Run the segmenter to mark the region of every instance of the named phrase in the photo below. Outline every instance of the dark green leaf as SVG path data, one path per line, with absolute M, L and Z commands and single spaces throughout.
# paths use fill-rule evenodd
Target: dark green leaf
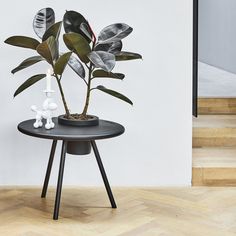
M 100 85 L 100 86 L 95 87 L 97 88 L 97 89 L 106 93 L 122 100 L 132 105 L 133 105 L 132 101 L 128 98 L 122 94 L 113 90 L 105 88 L 105 87 Z
M 85 71 L 83 66 L 81 62 L 73 55 L 71 55 L 71 56 L 68 63 L 69 65 L 74 71 L 76 73 L 82 78 L 84 79 L 85 77 Z
M 24 36 L 12 36 L 5 40 L 5 43 L 15 46 L 26 48 L 34 49 L 35 50 L 40 43 L 39 41 L 33 38 L 28 37 Z
M 54 37 L 52 36 L 51 35 L 48 39 L 40 44 L 39 45 L 37 48 L 37 52 L 44 58 L 52 65 L 53 65 L 53 61 L 57 58 L 58 50 L 56 42 Z
M 74 11 L 66 11 L 66 12 L 63 18 L 63 22 L 64 28 L 66 33 L 70 33 L 72 32 L 80 34 L 90 43 L 91 42 L 92 34 L 91 30 L 90 30 L 88 21 L 79 13 Z
M 117 24 L 113 24 L 106 27 L 101 31 L 98 37 L 98 42 L 99 44 L 103 43 L 104 44 L 119 41 L 129 35 L 133 30 L 129 25 L 122 23 L 115 23 Z
M 45 33 L 49 28 L 49 27 L 55 23 L 55 14 L 52 8 L 44 8 L 40 10 L 39 10 L 35 16 L 33 22 L 33 28 L 36 34 L 39 38 L 42 38 Z
M 26 59 L 10 72 L 13 73 L 13 74 L 23 69 L 27 68 L 32 65 L 36 64 L 36 63 L 41 61 L 45 59 L 44 58 L 40 56 L 34 56 L 30 57 Z
M 112 54 L 107 52 L 101 51 L 92 51 L 88 56 L 89 60 L 98 68 L 102 68 L 105 71 L 109 72 L 114 68 L 115 64 L 115 56 Z
M 54 37 L 57 41 L 61 30 L 62 21 L 61 21 L 59 22 L 58 22 L 54 24 L 50 27 L 48 29 L 45 33 L 42 38 L 42 41 L 44 41 L 51 36 L 55 36 Z
M 69 49 L 76 53 L 81 60 L 82 61 L 85 63 L 88 63 L 89 61 L 88 57 L 87 56 L 91 51 L 91 49 L 88 42 L 87 41 L 83 36 L 77 33 L 66 33 L 68 34 L 64 34 L 63 37 L 65 43 L 68 48 Z
M 106 44 L 97 44 L 95 48 L 95 51 L 104 51 L 114 54 L 114 55 L 121 51 L 122 47 L 122 41 L 120 41 L 122 40 Z
M 45 74 L 37 74 L 39 75 L 35 75 L 31 77 L 27 80 L 20 86 L 18 88 L 15 92 L 14 94 L 14 98 L 16 96 L 29 87 L 45 77 L 47 75 Z
M 55 73 L 59 75 L 63 75 L 61 74 L 63 73 L 66 66 L 69 60 L 72 53 L 73 52 L 68 52 L 64 54 L 56 61 L 54 69 Z
M 96 78 L 110 78 L 123 80 L 125 76 L 124 74 L 120 73 L 116 73 L 108 72 L 101 70 L 95 70 L 93 73 L 93 77 Z
M 91 30 L 88 24 L 83 22 L 82 22 L 80 26 L 80 28 L 82 32 L 80 33 L 84 33 L 84 37 L 87 39 L 88 38 L 91 42 L 92 40 Z M 87 41 L 89 42 L 88 39 Z
M 120 52 L 115 55 L 116 61 L 122 61 L 129 60 L 142 59 L 142 56 L 140 54 L 129 52 L 122 51 Z

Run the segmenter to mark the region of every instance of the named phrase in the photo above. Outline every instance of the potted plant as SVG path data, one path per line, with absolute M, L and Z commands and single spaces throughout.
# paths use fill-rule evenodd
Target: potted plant
M 122 23 L 113 24 L 106 27 L 96 36 L 87 20 L 79 13 L 74 11 L 66 11 L 62 21 L 55 22 L 55 14 L 53 8 L 43 8 L 35 16 L 33 22 L 33 28 L 40 41 L 34 38 L 25 36 L 13 36 L 5 40 L 5 43 L 15 46 L 26 48 L 34 50 L 37 54 L 26 59 L 11 71 L 13 74 L 42 61 L 46 61 L 50 65 L 52 72 L 52 76 L 56 79 L 65 111 L 65 114 L 58 116 L 58 122 L 64 125 L 85 126 L 98 125 L 99 121 L 98 117 L 88 114 L 89 104 L 92 90 L 98 90 L 122 100 L 132 105 L 132 101 L 124 95 L 118 92 L 100 85 L 92 88 L 92 81 L 97 78 L 106 78 L 124 80 L 125 74 L 113 72 L 113 69 L 117 61 L 122 61 L 138 59 L 142 58 L 140 54 L 130 52 L 122 51 L 122 39 L 129 35 L 133 29 L 126 24 Z M 66 100 L 61 81 L 65 68 L 67 64 L 71 67 L 76 74 L 84 81 L 86 90 L 86 96 L 84 106 L 81 113 L 71 113 Z M 38 74 L 31 77 L 22 84 L 14 93 L 14 97 L 40 80 L 46 77 L 46 74 Z M 62 26 L 63 24 L 65 32 L 63 35 L 63 40 L 69 51 L 60 54 L 59 47 L 59 38 Z

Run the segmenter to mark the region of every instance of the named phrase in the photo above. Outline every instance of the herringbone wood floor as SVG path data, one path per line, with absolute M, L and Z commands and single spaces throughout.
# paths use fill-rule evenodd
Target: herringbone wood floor
M 63 236 L 155 236 L 227 236 L 236 235 L 236 188 L 210 188 L 199 187 L 195 188 L 159 188 L 153 189 L 139 188 L 114 188 L 114 194 L 118 205 L 118 209 L 111 209 L 104 188 L 63 188 L 60 215 L 59 221 L 52 221 L 52 215 L 55 190 L 50 188 L 46 199 L 40 199 L 40 188 L 16 188 L 0 189 L 0 235 L 3 236 Z

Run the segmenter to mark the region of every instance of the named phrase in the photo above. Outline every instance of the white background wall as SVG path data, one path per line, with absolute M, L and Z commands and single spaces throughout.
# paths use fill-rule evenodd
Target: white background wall
M 91 1 L 54 1 L 50 0 L 28 1 L 24 0 L 18 1 L 7 0 L 4 4 L 0 17 L 1 27 L 0 42 L 13 35 L 22 35 L 35 36 L 31 26 L 34 15 L 39 9 L 49 6 L 55 9 L 57 20 L 61 19 L 65 11 L 72 9 L 79 11 L 87 17 L 96 33 L 109 24 L 119 22 L 125 22 L 134 28 L 134 32 L 124 41 L 124 50 L 128 50 L 141 53 L 144 61 L 135 61 L 118 64 L 115 71 L 126 73 L 125 81 L 99 81 L 108 87 L 118 90 L 130 97 L 134 103 L 133 107 L 105 94 L 94 92 L 89 112 L 102 118 L 122 123 L 126 128 L 126 133 L 120 137 L 104 141 L 99 141 L 98 145 L 110 182 L 114 186 L 126 186 L 130 185 L 147 186 L 172 185 L 189 185 L 191 180 L 191 92 L 192 36 L 192 3 L 188 0 L 147 0 L 129 1 L 125 0 L 113 1 L 109 0 Z M 34 74 L 46 72 L 48 66 L 42 63 L 34 66 L 15 75 L 11 75 L 10 70 L 28 56 L 34 55 L 34 51 L 9 46 L 1 43 L 0 49 L 1 61 L 0 102 L 1 106 L 0 139 L 0 185 L 37 185 L 42 184 L 48 159 L 51 142 L 23 135 L 17 131 L 17 124 L 23 120 L 33 118 L 34 114 L 28 109 L 32 104 L 41 105 L 44 98 L 42 91 L 45 87 L 45 80 L 40 82 L 14 99 L 13 94 L 15 90 L 25 79 Z M 103 185 L 93 154 L 87 157 L 78 157 L 68 155 L 66 161 L 64 183 L 68 185 Z M 68 67 L 63 82 L 67 99 L 72 111 L 80 112 L 84 99 L 84 85 Z M 58 150 L 50 184 L 55 185 L 57 176 L 59 154 Z M 61 108 L 56 112 L 56 116 L 63 112 L 62 106 L 56 85 L 52 84 L 56 92 L 56 99 Z

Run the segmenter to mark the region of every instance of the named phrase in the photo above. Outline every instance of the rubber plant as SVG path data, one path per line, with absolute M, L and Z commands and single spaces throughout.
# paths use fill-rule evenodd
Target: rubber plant
M 143 58 L 140 54 L 126 51 L 122 51 L 122 40 L 134 30 L 125 23 L 118 23 L 107 26 L 96 36 L 87 20 L 79 13 L 74 11 L 66 11 L 62 21 L 55 23 L 55 15 L 53 9 L 49 8 L 45 8 L 40 10 L 36 15 L 33 22 L 33 27 L 35 32 L 42 41 L 41 43 L 36 39 L 23 36 L 14 36 L 9 38 L 4 42 L 12 45 L 32 49 L 36 51 L 39 55 L 31 57 L 23 61 L 19 66 L 12 70 L 12 74 L 30 66 L 40 61 L 46 60 L 52 67 L 53 75 L 57 81 L 61 95 L 65 110 L 65 118 L 70 119 L 87 120 L 90 116 L 87 114 L 89 105 L 91 92 L 94 90 L 98 90 L 120 99 L 132 105 L 132 101 L 124 95 L 118 92 L 100 85 L 92 88 L 92 81 L 97 78 L 106 78 L 123 80 L 125 76 L 123 73 L 117 73 L 112 71 L 117 61 L 123 61 Z M 86 93 L 85 103 L 82 112 L 78 114 L 71 114 L 66 102 L 61 82 L 63 72 L 67 64 L 72 68 L 75 72 L 85 83 L 87 92 Z M 16 91 L 14 95 L 15 96 L 36 82 L 45 77 L 45 74 L 39 74 L 32 77 L 22 84 Z M 65 44 L 69 51 L 63 54 L 59 53 L 59 43 L 58 39 L 60 34 L 62 23 L 65 31 L 63 38 Z

